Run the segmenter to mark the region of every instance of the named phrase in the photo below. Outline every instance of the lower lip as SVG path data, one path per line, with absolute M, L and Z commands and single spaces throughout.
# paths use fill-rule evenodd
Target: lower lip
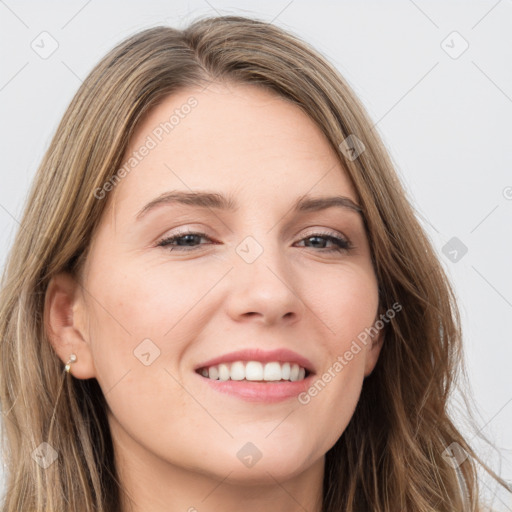
M 265 402 L 270 403 L 283 401 L 295 397 L 301 393 L 306 391 L 310 385 L 313 374 L 300 381 L 266 382 L 236 381 L 231 380 L 223 381 L 210 379 L 197 374 L 201 379 L 215 390 L 247 401 L 256 402 Z

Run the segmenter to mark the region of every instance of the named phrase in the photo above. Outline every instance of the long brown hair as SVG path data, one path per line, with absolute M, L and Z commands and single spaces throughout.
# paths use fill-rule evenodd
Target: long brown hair
M 323 512 L 480 511 L 475 461 L 480 460 L 453 423 L 446 409 L 462 360 L 460 321 L 454 294 L 431 245 L 414 214 L 387 153 L 366 112 L 345 80 L 323 57 L 298 38 L 270 24 L 243 17 L 227 16 L 198 20 L 183 31 L 163 26 L 139 32 L 110 51 L 87 77 L 67 109 L 35 177 L 3 276 L 0 309 L 0 389 L 4 423 L 4 457 L 8 477 L 3 512 L 43 511 L 118 512 L 121 490 L 114 465 L 113 446 L 105 411 L 107 405 L 96 379 L 64 378 L 63 365 L 49 343 L 44 320 L 45 295 L 49 281 L 57 272 L 68 271 L 79 280 L 90 242 L 107 203 L 104 184 L 118 179 L 127 145 L 140 119 L 165 96 L 189 86 L 205 86 L 212 81 L 252 84 L 266 88 L 293 102 L 317 123 L 340 158 L 359 196 L 379 287 L 380 308 L 384 311 L 397 301 L 404 308 L 388 324 L 383 348 L 375 371 L 364 381 L 361 397 L 347 429 L 326 455 Z M 340 143 L 352 135 L 364 143 L 364 151 L 356 158 L 349 158 Z M 455 445 L 468 456 L 458 469 L 446 462 L 446 451 Z M 55 450 L 59 462 L 45 466 L 36 462 L 37 456 L 51 457 Z

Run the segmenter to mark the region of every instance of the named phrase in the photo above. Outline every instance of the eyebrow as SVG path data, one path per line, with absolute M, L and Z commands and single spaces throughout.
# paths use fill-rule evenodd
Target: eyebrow
M 239 205 L 233 197 L 228 196 L 218 193 L 202 191 L 171 191 L 162 194 L 151 201 L 142 208 L 135 217 L 138 220 L 157 207 L 166 204 L 180 204 L 204 208 L 229 211 L 233 212 L 239 210 Z M 363 209 L 351 199 L 345 196 L 312 197 L 305 195 L 298 198 L 293 205 L 291 209 L 295 212 L 301 213 L 319 211 L 333 207 L 337 207 L 354 211 L 361 214 Z

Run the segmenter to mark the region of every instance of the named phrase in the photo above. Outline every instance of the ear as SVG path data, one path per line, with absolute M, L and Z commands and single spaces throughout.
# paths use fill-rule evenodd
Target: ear
M 46 292 L 45 298 L 44 323 L 48 338 L 55 351 L 64 364 L 68 362 L 71 354 L 75 354 L 77 358 L 76 362 L 71 363 L 70 372 L 75 378 L 84 379 L 95 377 L 95 369 L 87 331 L 85 327 L 86 309 L 80 286 L 70 274 L 64 272 L 58 274 L 51 279 Z

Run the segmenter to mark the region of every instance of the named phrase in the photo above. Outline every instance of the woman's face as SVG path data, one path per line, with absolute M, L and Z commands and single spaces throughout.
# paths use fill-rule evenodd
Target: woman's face
M 110 202 L 94 237 L 84 271 L 84 294 L 75 312 L 82 316 L 84 345 L 75 348 L 79 359 L 71 368 L 77 378 L 96 377 L 107 399 L 111 432 L 120 455 L 135 458 L 141 469 L 156 461 L 160 467 L 179 467 L 228 481 L 253 482 L 287 478 L 323 464 L 323 456 L 344 431 L 356 407 L 364 377 L 372 371 L 381 343 L 361 343 L 357 337 L 375 322 L 378 306 L 377 284 L 361 214 L 351 204 L 357 204 L 356 194 L 340 163 L 321 131 L 299 108 L 265 90 L 251 86 L 214 84 L 204 91 L 189 89 L 168 97 L 143 120 L 129 145 L 125 177 L 101 200 Z M 346 198 L 331 202 L 329 208 L 315 199 Z

